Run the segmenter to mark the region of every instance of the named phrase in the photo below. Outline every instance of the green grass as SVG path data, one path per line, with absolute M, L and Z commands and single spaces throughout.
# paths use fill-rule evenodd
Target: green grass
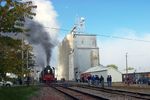
M 37 90 L 38 92 L 39 88 L 36 86 L 28 86 L 30 87 L 24 86 L 20 86 L 18 87 L 8 87 L 10 88 L 6 87 L 0 87 L 0 100 L 29 100 L 29 97 L 35 94 Z

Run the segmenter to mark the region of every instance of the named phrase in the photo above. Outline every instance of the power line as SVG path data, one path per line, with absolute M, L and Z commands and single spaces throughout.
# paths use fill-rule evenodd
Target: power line
M 150 41 L 146 40 L 137 39 L 129 38 L 122 37 L 110 35 L 102 34 L 92 34 L 94 35 L 102 37 L 111 38 L 121 39 L 124 40 L 128 40 L 142 42 L 146 42 L 150 43 Z M 71 30 L 67 29 L 60 28 L 52 27 L 44 27 L 44 28 L 58 30 L 67 32 L 71 32 Z M 75 32 L 87 34 L 91 34 L 93 33 L 83 32 L 77 31 Z
M 126 51 L 126 76 L 128 73 L 128 53 Z
M 104 35 L 98 34 L 98 36 L 106 37 L 111 38 L 121 39 L 126 40 L 136 41 L 141 42 L 150 42 L 150 41 L 146 40 L 137 39 L 129 38 L 121 37 L 108 35 Z
M 150 42 L 150 41 L 146 40 L 137 39 L 129 38 L 122 37 L 110 35 L 100 34 L 93 34 L 95 35 L 108 38 L 113 38 L 127 40 L 135 41 L 142 42 Z M 71 30 L 59 28 L 49 28 L 52 29 L 58 30 L 65 31 L 69 32 Z M 86 32 L 82 32 L 76 31 L 80 33 L 91 34 L 91 33 Z

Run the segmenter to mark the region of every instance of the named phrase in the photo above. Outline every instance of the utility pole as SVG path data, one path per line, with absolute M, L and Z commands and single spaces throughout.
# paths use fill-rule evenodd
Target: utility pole
M 27 47 L 27 70 L 29 67 L 29 60 L 28 62 L 29 58 L 29 52 Z
M 22 72 L 21 79 L 21 86 L 23 82 L 23 73 L 24 61 L 24 42 L 23 33 L 22 35 L 22 42 L 21 46 L 22 50 L 21 54 L 22 58 L 22 65 L 21 72 L 22 70 L 21 74 Z
M 128 53 L 126 53 L 126 76 L 128 73 Z
M 21 54 L 22 58 L 22 76 L 23 74 L 23 66 L 24 54 L 24 42 L 23 44 L 24 40 L 22 35 L 22 42 L 21 46 L 22 50 Z

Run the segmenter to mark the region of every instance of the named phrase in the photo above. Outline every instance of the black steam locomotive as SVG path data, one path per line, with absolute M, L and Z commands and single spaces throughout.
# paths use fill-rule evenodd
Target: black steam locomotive
M 55 75 L 55 68 L 54 67 L 50 67 L 49 65 L 47 66 L 42 70 L 44 71 L 41 71 L 40 77 L 40 81 L 44 83 L 48 83 L 53 82 L 56 80 Z

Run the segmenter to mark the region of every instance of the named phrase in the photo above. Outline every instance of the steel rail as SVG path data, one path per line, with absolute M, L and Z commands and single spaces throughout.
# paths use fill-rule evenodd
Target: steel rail
M 92 97 L 93 99 L 100 100 L 109 100 L 109 99 L 102 97 L 91 94 L 84 92 L 74 89 L 68 88 L 69 87 L 60 86 L 56 87 L 52 86 L 52 87 L 61 92 L 74 99 L 75 100 L 80 100 L 76 94 L 75 96 L 70 94 L 65 91 L 62 91 L 64 90 L 57 88 L 60 87 L 68 90 L 79 93 L 83 95 Z
M 78 84 L 79 87 L 84 88 L 90 89 L 98 91 L 102 91 L 108 93 L 122 95 L 124 95 L 132 97 L 141 99 L 150 100 L 150 94 L 141 93 L 137 92 L 126 91 L 124 90 L 112 89 L 108 88 L 110 89 L 106 88 L 102 88 L 93 86 L 87 86 L 83 85 L 85 86 L 79 86 Z

